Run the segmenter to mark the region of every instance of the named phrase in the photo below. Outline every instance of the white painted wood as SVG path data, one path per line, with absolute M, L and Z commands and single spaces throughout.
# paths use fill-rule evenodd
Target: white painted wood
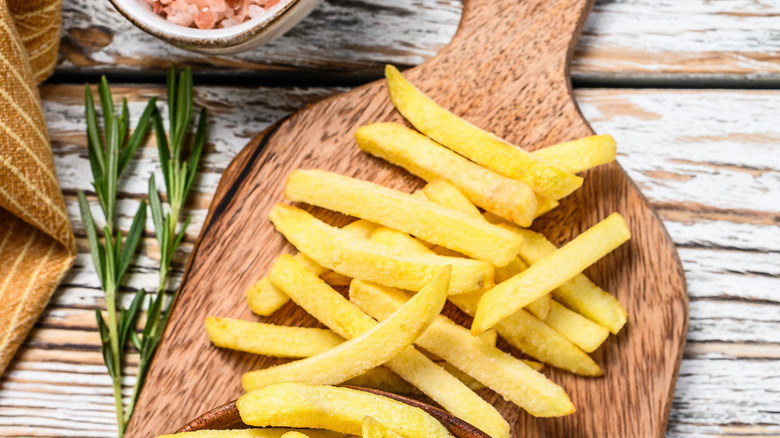
M 185 62 L 230 73 L 260 71 L 276 74 L 281 72 L 315 70 L 319 76 L 323 71 L 351 73 L 369 72 L 376 76 L 385 63 L 416 65 L 430 58 L 451 39 L 459 22 L 461 3 L 455 0 L 420 0 L 401 2 L 387 0 L 325 1 L 306 19 L 281 38 L 263 47 L 238 55 L 219 57 L 195 55 L 163 43 L 135 28 L 105 2 L 98 0 L 65 0 L 63 10 L 65 20 L 63 60 L 58 68 L 60 72 L 162 70 L 172 61 Z M 780 72 L 780 44 L 777 37 L 776 17 L 780 10 L 777 2 L 745 0 L 692 0 L 659 2 L 651 0 L 598 0 L 586 25 L 572 65 L 573 77 L 588 79 L 681 79 L 695 77 L 715 79 L 777 79 Z
M 669 437 L 722 436 L 734 435 L 771 436 L 780 434 L 778 383 L 780 352 L 780 205 L 776 198 L 780 169 L 780 124 L 780 92 L 645 90 L 577 90 L 577 97 L 584 113 L 598 132 L 611 133 L 618 139 L 619 160 L 663 216 L 685 267 L 691 299 L 688 341 L 668 428 Z M 89 257 L 75 202 L 76 189 L 88 189 L 81 86 L 44 86 L 45 109 L 69 213 L 77 234 L 81 254 L 15 361 L 0 382 L 0 436 L 114 436 L 111 384 L 103 368 L 92 309 L 106 304 Z M 210 199 L 223 170 L 245 143 L 275 120 L 307 103 L 339 91 L 328 89 L 198 87 L 196 103 L 208 105 L 211 115 L 211 140 L 190 212 L 195 215 L 182 252 L 177 258 L 175 278 L 177 282 L 205 216 Z M 123 186 L 119 225 L 129 227 L 129 215 L 146 192 L 145 178 L 158 170 L 152 141 L 132 164 L 128 180 Z M 155 289 L 157 256 L 154 238 L 146 237 L 143 255 L 133 262 L 127 289 Z M 126 96 L 131 102 L 131 113 L 137 117 L 147 96 L 161 93 L 157 87 L 115 88 L 115 97 Z M 134 380 L 136 357 L 131 356 L 125 385 L 126 397 Z
M 777 140 L 780 136 L 780 126 L 775 122 L 780 113 L 777 103 L 780 93 L 773 91 L 752 92 L 706 91 L 679 91 L 663 93 L 653 90 L 618 90 L 607 92 L 600 90 L 578 90 L 577 95 L 583 113 L 597 132 L 612 134 L 618 142 L 619 161 L 647 197 L 655 204 L 673 204 L 690 203 L 713 209 L 732 210 L 746 210 L 774 214 L 780 210 L 780 199 L 768 195 L 780 192 L 780 160 L 778 156 Z

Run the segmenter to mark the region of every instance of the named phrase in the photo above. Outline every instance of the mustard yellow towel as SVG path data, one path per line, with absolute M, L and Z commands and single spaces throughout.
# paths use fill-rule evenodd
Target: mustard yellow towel
M 0 0 L 0 373 L 1 375 L 44 307 L 62 277 L 72 264 L 76 253 L 75 242 L 56 175 L 37 84 L 51 74 L 57 61 L 61 15 L 61 0 Z

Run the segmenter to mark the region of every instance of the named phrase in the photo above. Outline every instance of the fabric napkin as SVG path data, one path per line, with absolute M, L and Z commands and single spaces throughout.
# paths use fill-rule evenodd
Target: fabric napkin
M 0 373 L 1 375 L 45 306 L 60 280 L 73 263 L 77 252 L 74 238 L 57 178 L 37 85 L 52 73 L 56 63 L 60 36 L 61 0 L 0 0 Z

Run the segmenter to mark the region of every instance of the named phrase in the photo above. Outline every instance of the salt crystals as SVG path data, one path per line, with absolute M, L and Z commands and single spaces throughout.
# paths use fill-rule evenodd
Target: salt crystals
M 183 26 L 204 29 L 224 28 L 234 26 L 262 15 L 266 11 L 282 0 L 143 0 L 150 6 L 153 11 L 170 22 Z

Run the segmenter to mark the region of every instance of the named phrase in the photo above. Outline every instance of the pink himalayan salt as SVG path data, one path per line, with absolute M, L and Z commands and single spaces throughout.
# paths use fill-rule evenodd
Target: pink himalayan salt
M 171 22 L 183 26 L 204 29 L 225 28 L 239 24 L 262 15 L 265 11 L 279 3 L 282 0 L 145 0 L 154 12 Z

